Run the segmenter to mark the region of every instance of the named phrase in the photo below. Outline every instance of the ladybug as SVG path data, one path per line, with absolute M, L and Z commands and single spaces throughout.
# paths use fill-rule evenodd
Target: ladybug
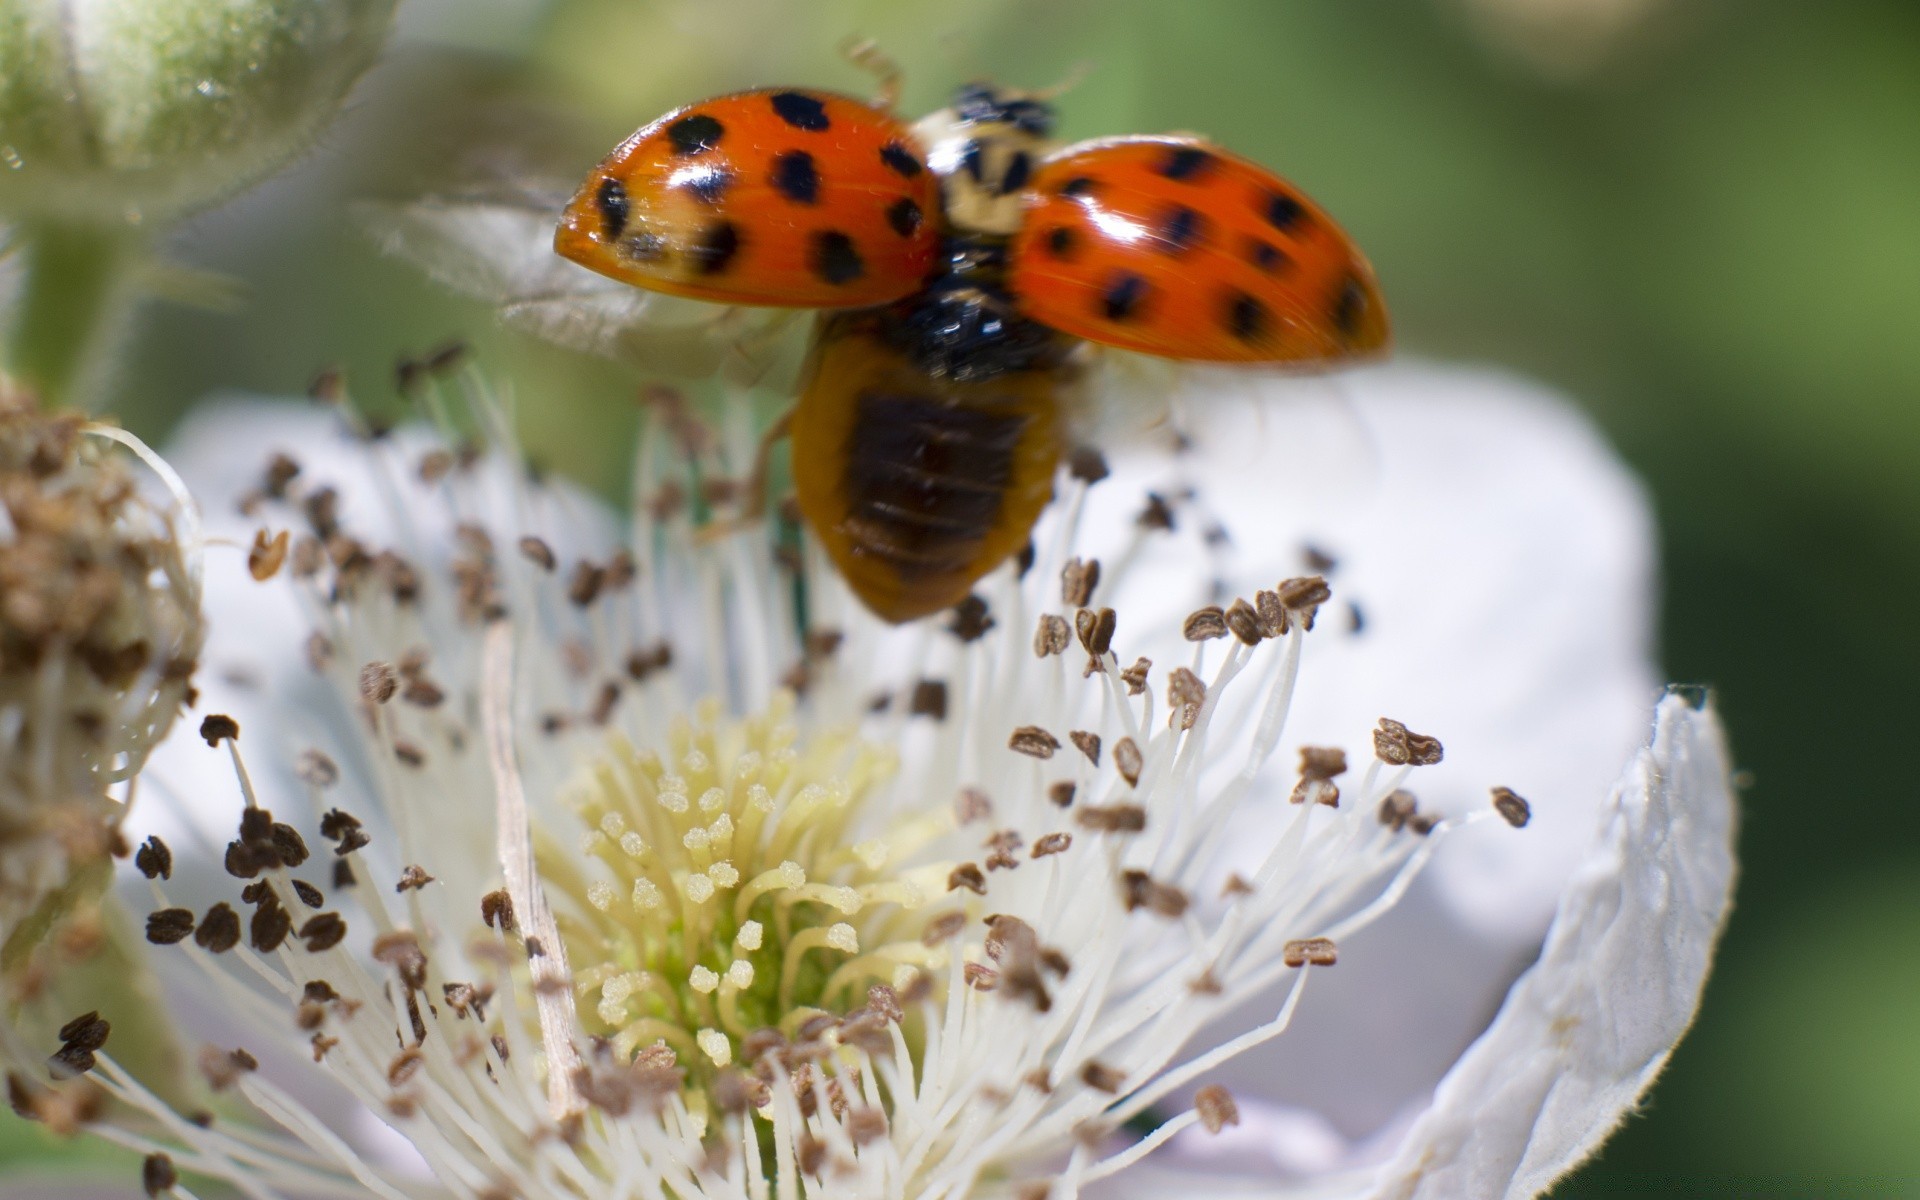
M 1105 139 L 1060 148 L 1051 141 L 1054 113 L 1045 96 L 972 83 L 947 107 L 908 127 L 883 104 L 807 89 L 764 89 L 733 94 L 672 112 L 634 133 L 594 169 L 565 210 L 554 239 L 558 254 L 612 278 L 663 293 L 731 304 L 822 310 L 786 429 L 798 509 L 856 595 L 882 619 L 901 623 L 955 605 L 982 576 L 1022 549 L 1047 502 L 1096 346 L 1188 361 L 1327 367 L 1384 353 L 1390 334 L 1374 272 L 1344 232 L 1303 193 L 1265 168 L 1194 137 L 1152 136 Z

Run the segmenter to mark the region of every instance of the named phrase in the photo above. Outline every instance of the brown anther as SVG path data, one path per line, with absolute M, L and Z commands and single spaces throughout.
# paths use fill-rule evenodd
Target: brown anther
M 929 717 L 937 721 L 946 719 L 948 705 L 948 688 L 944 680 L 923 679 L 916 682 L 910 695 L 908 710 L 910 715 Z
M 1197 1090 L 1194 1097 L 1194 1108 L 1202 1123 L 1209 1133 L 1218 1135 L 1226 1126 L 1239 1126 L 1240 1118 L 1236 1103 L 1230 1093 L 1221 1085 L 1209 1084 Z
M 404 985 L 412 991 L 424 987 L 427 967 L 427 958 L 416 936 L 409 930 L 401 929 L 381 935 L 375 939 L 372 949 L 373 960 L 394 968 Z
M 333 644 L 326 636 L 316 631 L 310 634 L 304 644 L 305 657 L 311 669 L 317 673 L 323 673 L 331 664 L 334 652 Z
M 374 704 L 384 704 L 391 700 L 398 690 L 398 677 L 392 665 L 383 661 L 373 661 L 364 665 L 359 672 L 359 689 L 363 698 Z
M 549 573 L 555 570 L 557 563 L 556 557 L 550 546 L 542 539 L 536 536 L 530 535 L 519 538 L 518 547 L 523 556 L 542 570 Z
M 1102 746 L 1100 735 L 1087 731 L 1076 730 L 1069 733 L 1069 739 L 1088 759 L 1096 768 L 1099 764 Z
M 1226 637 L 1229 631 L 1224 612 L 1219 606 L 1207 606 L 1189 614 L 1183 623 L 1182 631 L 1184 639 L 1190 642 L 1198 642 Z
M 986 877 L 979 865 L 967 861 L 954 868 L 949 874 L 947 882 L 947 890 L 952 891 L 964 888 L 980 895 L 986 894 Z
M 150 836 L 140 847 L 135 855 L 135 867 L 148 879 L 170 879 L 173 865 L 173 857 L 170 848 L 157 836 Z
M 858 1146 L 868 1145 L 887 1136 L 889 1129 L 888 1121 L 883 1111 L 870 1107 L 863 1107 L 850 1112 L 844 1123 L 846 1131 L 853 1143 Z
M 1122 671 L 1120 677 L 1127 688 L 1129 696 L 1136 696 L 1145 692 L 1152 661 L 1140 656 L 1132 665 Z
M 1117 626 L 1117 615 L 1111 607 L 1092 610 L 1081 608 L 1075 614 L 1075 631 L 1082 647 L 1096 660 L 1101 659 L 1109 652 Z
M 1300 780 L 1289 797 L 1290 803 L 1300 804 L 1311 800 L 1333 807 L 1338 805 L 1339 789 L 1330 782 L 1348 769 L 1345 751 L 1338 748 L 1302 747 L 1300 751 Z
M 1516 828 L 1526 827 L 1530 819 L 1531 810 L 1528 802 L 1509 788 L 1502 786 L 1491 789 L 1493 806 L 1502 818 L 1510 825 Z
M 1050 784 L 1048 790 L 1048 797 L 1050 802 L 1059 808 L 1066 808 L 1072 805 L 1077 789 L 1073 782 L 1063 780 Z
M 1052 1194 L 1052 1183 L 1045 1180 L 1028 1180 L 1018 1184 L 1014 1194 L 1014 1200 L 1049 1200 Z
M 1126 1083 L 1126 1076 L 1124 1072 L 1095 1061 L 1089 1061 L 1083 1067 L 1079 1075 L 1083 1083 L 1096 1090 L 1110 1094 L 1119 1094 Z
M 959 933 L 966 926 L 966 918 L 964 914 L 956 911 L 950 911 L 932 918 L 925 927 L 920 940 L 929 947 L 937 946 Z
M 1042 614 L 1038 621 L 1033 643 L 1033 649 L 1036 656 L 1042 658 L 1063 653 L 1071 642 L 1072 632 L 1066 620 L 1055 614 Z
M 146 929 L 146 938 L 152 945 L 176 945 L 195 932 L 195 917 L 191 910 L 183 908 L 168 908 L 149 913 Z
M 416 1047 L 406 1047 L 390 1061 L 387 1070 L 387 1080 L 390 1087 L 400 1087 L 418 1073 L 425 1064 L 425 1054 Z
M 770 1091 L 764 1083 L 736 1069 L 727 1069 L 717 1074 L 710 1087 L 716 1106 L 725 1115 L 739 1115 L 766 1102 L 770 1097 Z
M 1131 737 L 1123 737 L 1113 746 L 1113 756 L 1116 768 L 1122 777 L 1131 787 L 1138 784 L 1144 765 L 1142 755 L 1137 745 Z
M 976 594 L 971 594 L 952 608 L 952 618 L 946 628 L 963 643 L 970 643 L 985 635 L 996 624 L 985 599 Z
M 326 1036 L 316 1031 L 310 1039 L 312 1059 L 316 1064 L 324 1062 L 328 1053 L 339 1044 L 340 1039 Z
M 304 942 L 308 953 L 319 953 L 334 948 L 344 939 L 347 929 L 345 921 L 336 913 L 321 913 L 309 919 L 299 930 L 297 936 Z
M 244 1049 L 224 1050 L 211 1046 L 203 1046 L 197 1060 L 199 1069 L 211 1088 L 216 1092 L 224 1091 L 238 1081 L 240 1075 L 258 1070 L 258 1061 Z
M 1372 735 L 1376 754 L 1386 764 L 1396 766 L 1420 766 L 1433 765 L 1443 761 L 1443 747 L 1437 738 L 1412 732 L 1401 722 L 1382 717 Z
M 1378 811 L 1378 818 L 1381 824 L 1387 826 L 1397 832 L 1405 829 L 1417 814 L 1417 801 L 1411 793 L 1404 790 L 1396 790 L 1382 799 Z
M 212 953 L 219 954 L 231 949 L 239 943 L 241 936 L 241 927 L 238 914 L 224 901 L 212 906 L 201 920 L 194 936 L 196 945 Z
M 1076 814 L 1079 824 L 1084 828 L 1097 833 L 1139 833 L 1146 827 L 1146 811 L 1137 805 L 1120 804 L 1108 806 L 1082 805 Z
M 1275 589 L 1280 603 L 1292 621 L 1296 622 L 1306 631 L 1312 631 L 1318 607 L 1331 599 L 1332 593 L 1323 577 L 1314 575 L 1284 580 Z
M 515 927 L 514 908 L 510 894 L 503 888 L 485 894 L 481 900 L 481 913 L 484 925 L 503 933 L 512 932 Z
M 416 475 L 421 482 L 431 486 L 439 483 L 450 475 L 455 465 L 454 454 L 443 448 L 435 448 L 423 453 L 416 466 Z
M 1146 497 L 1146 505 L 1136 519 L 1137 525 L 1144 529 L 1170 531 L 1175 528 L 1174 514 L 1167 500 L 1159 494 L 1149 491 Z
M 1024 755 L 1043 760 L 1051 758 L 1061 745 L 1057 738 L 1049 732 L 1037 726 L 1028 725 L 1017 728 L 1011 734 L 1008 742 L 1009 748 Z
M 1276 591 L 1264 590 L 1256 591 L 1254 607 L 1266 637 L 1277 637 L 1285 634 L 1291 629 L 1291 620 Z
M 394 889 L 398 893 L 404 893 L 411 890 L 417 890 L 434 881 L 434 877 L 419 866 L 409 864 L 403 868 L 400 878 Z
M 1210 967 L 1188 983 L 1188 989 L 1196 995 L 1211 996 L 1217 996 L 1223 994 L 1224 988 Z
M 307 907 L 313 909 L 318 909 L 324 905 L 324 897 L 320 890 L 312 885 L 301 880 L 296 879 L 291 881 L 292 887 L 300 901 Z
M 1321 966 L 1335 965 L 1337 958 L 1336 946 L 1333 940 L 1323 937 L 1291 940 L 1283 944 L 1283 962 L 1286 966 L 1296 968 L 1306 965 Z
M 603 568 L 603 586 L 610 590 L 624 590 L 637 579 L 638 567 L 631 553 L 623 549 L 611 554 Z
M 402 692 L 402 700 L 413 706 L 425 708 L 435 708 L 445 701 L 445 693 L 441 688 L 428 679 L 415 677 L 408 682 Z
M 222 740 L 237 740 L 239 733 L 239 723 L 231 717 L 223 714 L 212 714 L 203 719 L 198 733 L 212 747 L 217 747 Z
M 1109 476 L 1110 470 L 1102 452 L 1095 447 L 1082 445 L 1070 451 L 1068 457 L 1068 466 L 1071 477 L 1089 485 L 1099 482 Z
M 1207 696 L 1207 685 L 1187 667 L 1176 667 L 1169 675 L 1167 695 L 1170 708 L 1169 724 L 1183 730 L 1192 729 L 1197 721 Z
M 1264 623 L 1254 608 L 1243 599 L 1235 599 L 1225 612 L 1225 621 L 1228 628 L 1239 641 L 1249 646 L 1258 644 L 1266 635 Z
M 574 567 L 569 579 L 567 593 L 569 601 L 577 607 L 584 608 L 592 604 L 601 592 L 605 580 L 604 569 L 593 563 L 583 560 Z
M 292 918 L 288 912 L 270 892 L 256 908 L 249 923 L 249 943 L 259 953 L 270 953 L 280 947 L 292 930 Z
M 1177 918 L 1183 916 L 1189 905 L 1189 898 L 1178 888 L 1153 880 L 1146 871 L 1138 870 L 1127 870 L 1122 873 L 1120 881 L 1122 897 L 1128 911 L 1146 908 L 1158 915 L 1169 918 Z
M 1033 860 L 1065 852 L 1071 846 L 1072 838 L 1070 833 L 1062 832 L 1053 832 L 1043 835 L 1035 841 L 1031 854 Z
M 969 962 L 965 964 L 964 973 L 965 982 L 976 990 L 987 992 L 997 990 L 1000 980 L 999 972 L 981 963 Z
M 1068 608 L 1083 608 L 1089 605 L 1100 580 L 1101 566 L 1098 559 L 1084 560 L 1076 557 L 1069 560 L 1062 570 L 1061 579 L 1061 602 Z
M 877 984 L 869 987 L 868 994 L 868 1008 L 887 1021 L 898 1025 L 904 1018 L 904 1012 L 895 989 L 887 985 Z
M 276 823 L 271 826 L 269 840 L 279 865 L 291 868 L 301 866 L 311 855 L 301 835 L 290 824 Z
M 141 1185 L 145 1194 L 151 1200 L 173 1189 L 179 1182 L 178 1173 L 168 1155 L 156 1152 L 148 1155 L 143 1159 L 141 1171 Z
M 961 788 L 954 801 L 954 812 L 956 823 L 963 826 L 991 818 L 994 810 L 991 798 L 982 790 L 976 787 Z
M 305 782 L 320 789 L 330 787 L 339 780 L 339 769 L 330 757 L 316 749 L 308 749 L 299 755 L 296 766 L 296 775 Z
M 622 694 L 619 684 L 611 680 L 607 680 L 596 690 L 595 697 L 587 713 L 589 721 L 596 726 L 604 726 L 609 723 Z
M 357 882 L 350 862 L 344 859 L 336 859 L 332 865 L 331 880 L 332 886 L 336 889 L 343 889 L 355 886 Z
M 291 531 L 283 530 L 270 538 L 265 528 L 256 531 L 248 557 L 248 566 L 250 573 L 255 580 L 264 582 L 277 573 L 287 558 Z

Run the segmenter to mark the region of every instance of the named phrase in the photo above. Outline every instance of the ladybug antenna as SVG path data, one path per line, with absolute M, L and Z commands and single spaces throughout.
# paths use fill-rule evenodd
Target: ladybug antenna
M 897 62 L 881 50 L 877 42 L 870 38 L 850 38 L 841 45 L 841 54 L 856 67 L 874 76 L 879 84 L 875 100 L 876 106 L 891 111 L 897 106 L 901 98 L 903 73 Z
M 1042 102 L 1051 102 L 1075 88 L 1093 71 L 1094 63 L 1090 60 L 1082 60 L 1069 69 L 1068 73 L 1056 83 L 1046 88 L 1038 90 L 1030 94 L 1032 99 Z

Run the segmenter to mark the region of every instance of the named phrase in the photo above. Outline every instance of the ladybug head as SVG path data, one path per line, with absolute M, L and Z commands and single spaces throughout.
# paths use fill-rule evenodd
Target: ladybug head
M 961 86 L 956 92 L 953 107 L 954 112 L 963 122 L 1000 124 L 1011 126 L 1025 133 L 1044 138 L 1052 132 L 1055 112 L 1050 104 L 1034 95 L 1007 89 L 997 89 L 991 84 L 977 82 Z

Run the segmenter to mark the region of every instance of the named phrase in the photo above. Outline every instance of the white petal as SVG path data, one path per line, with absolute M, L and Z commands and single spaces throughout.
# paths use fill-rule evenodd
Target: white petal
M 1716 716 L 1673 695 L 1658 707 L 1652 745 L 1637 757 L 1604 813 L 1599 845 L 1572 878 L 1539 961 L 1516 983 L 1496 1020 L 1437 1088 L 1432 1108 L 1414 1125 L 1391 1163 L 1358 1196 L 1388 1200 L 1474 1196 L 1534 1197 L 1592 1153 L 1649 1086 L 1692 1021 L 1732 894 L 1734 813 L 1723 735 Z
M 1129 1173 L 1118 1193 L 1144 1197 L 1193 1191 L 1202 1176 L 1209 1195 L 1340 1197 L 1344 1200 L 1430 1200 L 1535 1196 L 1594 1152 L 1651 1084 L 1696 1013 L 1714 945 L 1729 907 L 1734 873 L 1734 808 L 1723 735 L 1716 716 L 1673 695 L 1658 705 L 1652 743 L 1634 759 L 1603 811 L 1597 844 L 1571 879 L 1539 961 L 1516 982 L 1492 1025 L 1449 1072 L 1382 1167 L 1291 1187 L 1246 1171 L 1244 1137 L 1213 1139 L 1195 1130 L 1181 1135 L 1168 1159 L 1191 1173 L 1162 1168 Z M 1307 1168 L 1290 1137 L 1266 1148 L 1276 1170 Z M 1242 1102 L 1256 1129 L 1293 1130 L 1296 1120 Z
M 1444 741 L 1447 760 L 1416 772 L 1409 784 L 1427 812 L 1482 810 L 1491 786 L 1510 786 L 1533 802 L 1537 817 L 1524 833 L 1484 825 L 1463 831 L 1447 845 L 1405 903 L 1343 951 L 1341 965 L 1308 988 L 1293 1033 L 1229 1066 L 1218 1079 L 1244 1096 L 1320 1111 L 1351 1138 L 1365 1138 L 1426 1094 L 1486 1022 L 1509 982 L 1534 954 L 1619 766 L 1642 742 L 1658 684 L 1650 659 L 1652 522 L 1641 490 L 1590 423 L 1566 400 L 1502 373 L 1428 366 L 1397 366 L 1320 380 L 1263 382 L 1256 395 L 1206 394 L 1186 406 L 1197 452 L 1171 463 L 1162 451 L 1113 454 L 1114 477 L 1090 493 L 1084 540 L 1106 558 L 1129 537 L 1143 489 L 1196 486 L 1232 539 L 1216 562 L 1193 536 L 1149 539 L 1131 574 L 1108 600 L 1120 610 L 1123 651 L 1181 663 L 1192 653 L 1176 633 L 1182 615 L 1209 600 L 1208 583 L 1218 577 L 1238 596 L 1308 570 L 1306 544 L 1335 555 L 1334 600 L 1309 644 L 1302 675 L 1311 704 L 1299 706 L 1262 788 L 1284 796 L 1297 745 L 1344 745 L 1358 768 L 1372 751 L 1365 738 L 1378 717 L 1391 716 Z M 1231 843 L 1254 850 L 1271 840 L 1255 812 Z M 1346 601 L 1362 607 L 1364 629 L 1348 632 Z M 1270 1014 L 1242 1012 L 1232 1018 L 1241 1028 Z

